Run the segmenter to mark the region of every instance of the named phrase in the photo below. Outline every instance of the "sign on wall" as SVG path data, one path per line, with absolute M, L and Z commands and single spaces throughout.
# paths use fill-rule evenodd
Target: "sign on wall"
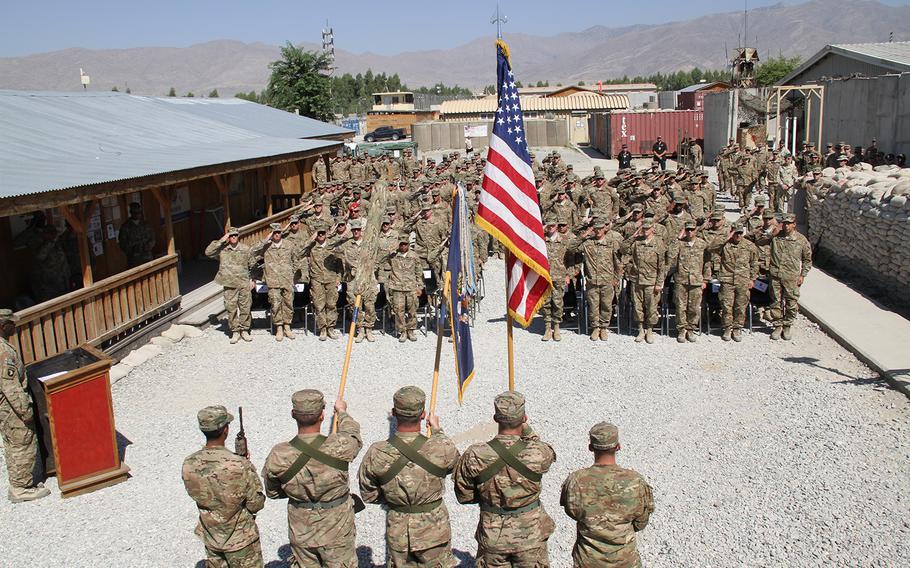
M 488 135 L 488 129 L 487 125 L 479 125 L 475 126 L 464 126 L 464 138 L 487 137 Z

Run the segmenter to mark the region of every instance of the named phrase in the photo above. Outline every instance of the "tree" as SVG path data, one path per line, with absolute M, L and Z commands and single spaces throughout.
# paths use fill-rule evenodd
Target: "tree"
M 585 81 L 581 80 L 579 82 L 578 80 L 577 86 L 585 86 Z
M 209 98 L 219 98 L 219 94 L 217 90 L 218 89 L 213 89 L 208 95 Z
M 115 87 L 112 87 L 111 91 L 114 92 L 119 92 L 119 90 L 117 86 L 113 86 Z
M 255 90 L 252 90 L 248 93 L 244 93 L 240 92 L 235 94 L 235 97 L 240 99 L 258 103 L 260 102 L 260 98 L 257 94 Z
M 169 91 L 167 96 L 170 97 L 177 97 L 176 92 L 174 87 L 171 87 Z
M 128 86 L 125 91 L 126 94 L 130 94 L 131 92 L 131 90 Z
M 792 72 L 799 66 L 801 61 L 799 57 L 787 58 L 782 56 L 776 58 L 772 57 L 758 66 L 755 75 L 756 82 L 760 86 L 771 86 L 776 84 Z
M 188 91 L 185 96 L 187 98 L 194 98 L 195 96 L 193 92 L 192 91 Z
M 492 95 L 496 94 L 496 87 L 493 85 L 486 85 L 483 90 L 483 94 L 488 95 Z
M 326 54 L 302 50 L 289 42 L 281 50 L 281 59 L 270 64 L 271 76 L 263 97 L 268 105 L 292 112 L 296 110 L 302 115 L 319 120 L 328 120 L 332 118 L 332 112 L 330 94 L 331 79 L 324 73 L 330 68 Z M 368 71 L 369 79 L 372 80 L 372 73 Z

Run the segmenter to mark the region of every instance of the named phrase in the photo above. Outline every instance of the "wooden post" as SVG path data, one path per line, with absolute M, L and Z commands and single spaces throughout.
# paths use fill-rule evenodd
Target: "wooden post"
M 90 287 L 93 283 L 93 275 L 90 260 L 90 252 L 88 246 L 87 232 L 83 219 L 87 220 L 89 216 L 80 218 L 78 214 L 73 212 L 69 206 L 60 206 L 59 210 L 66 220 L 77 234 L 78 245 L 80 260 L 83 283 L 83 287 Z
M 266 204 L 265 211 L 265 216 L 271 216 L 273 213 L 272 196 L 270 180 L 270 172 L 268 166 L 257 170 L 261 188 L 264 187 L 265 191 Z
M 356 325 L 359 314 L 362 298 L 359 293 L 355 299 L 351 322 L 349 329 L 349 333 L 344 361 L 337 400 L 343 400 L 346 386 L 347 377 L 356 327 Z M 332 433 L 337 432 L 338 418 L 337 413 L 333 416 L 333 422 L 331 430 Z
M 171 201 L 169 188 L 152 188 L 151 190 L 155 198 L 159 204 L 163 212 L 165 224 L 165 237 L 167 254 L 170 255 L 176 252 L 175 246 L 173 226 L 171 215 Z
M 222 198 L 224 213 L 224 233 L 226 234 L 231 225 L 230 206 L 230 201 L 229 192 L 225 182 L 221 175 L 215 175 L 213 178 L 215 184 Z
M 506 305 L 507 339 L 508 375 L 508 381 L 509 391 L 515 391 L 514 370 L 513 330 L 513 319 L 509 311 L 509 259 L 512 253 L 507 250 L 505 261 L 506 268 L 505 281 Z

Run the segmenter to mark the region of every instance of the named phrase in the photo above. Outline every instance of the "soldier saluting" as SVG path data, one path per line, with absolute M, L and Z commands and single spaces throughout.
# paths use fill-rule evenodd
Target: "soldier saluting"
M 212 241 L 205 250 L 205 256 L 219 259 L 219 268 L 215 278 L 216 283 L 223 286 L 223 298 L 231 335 L 230 344 L 236 344 L 241 338 L 245 341 L 252 341 L 249 332 L 252 324 L 251 311 L 252 302 L 250 269 L 254 261 L 248 246 L 239 242 L 239 229 L 231 227 L 221 239 Z

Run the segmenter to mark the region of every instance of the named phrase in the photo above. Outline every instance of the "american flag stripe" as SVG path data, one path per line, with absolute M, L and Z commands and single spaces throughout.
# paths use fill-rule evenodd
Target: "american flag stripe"
M 542 265 L 548 262 L 546 254 L 541 252 L 539 248 L 534 245 L 541 238 L 528 228 L 528 224 L 534 220 L 530 215 L 523 215 L 508 207 L 509 198 L 505 197 L 501 200 L 491 198 L 480 204 L 478 208 L 478 214 L 483 219 L 490 221 L 493 226 L 498 228 L 511 242 L 520 246 L 526 253 L 532 263 Z

